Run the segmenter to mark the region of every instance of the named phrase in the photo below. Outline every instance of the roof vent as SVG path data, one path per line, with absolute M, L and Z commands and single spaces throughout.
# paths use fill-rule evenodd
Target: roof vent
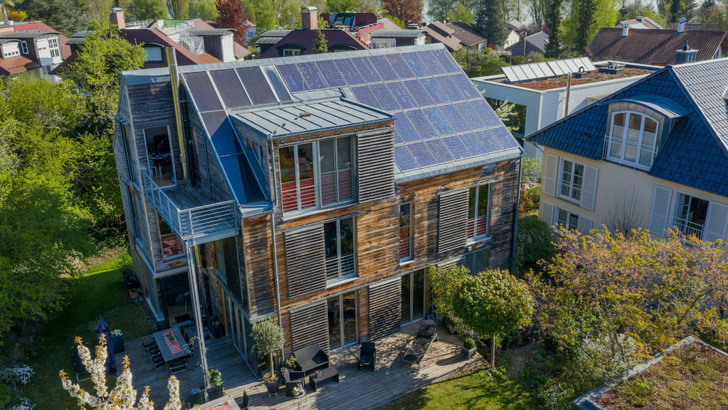
M 310 112 L 305 111 L 300 113 L 299 112 L 299 116 L 300 118 L 309 117 L 312 115 Z
M 607 66 L 599 67 L 599 72 L 609 74 L 617 75 L 621 75 L 623 71 L 623 66 L 616 63 L 617 62 L 612 62 L 610 61 Z
M 584 67 L 582 66 L 580 66 L 578 71 L 573 73 L 572 72 L 572 77 L 575 78 L 586 78 L 588 77 L 588 73 Z
M 691 63 L 696 61 L 696 57 L 698 50 L 694 50 L 689 47 L 687 40 L 686 40 L 684 45 L 681 49 L 676 51 L 676 55 L 675 64 L 680 64 Z
M 678 33 L 683 33 L 685 29 L 686 18 L 684 17 L 683 17 L 678 20 L 677 34 Z
M 622 37 L 626 37 L 628 36 L 629 28 L 629 24 L 627 23 L 623 25 Z

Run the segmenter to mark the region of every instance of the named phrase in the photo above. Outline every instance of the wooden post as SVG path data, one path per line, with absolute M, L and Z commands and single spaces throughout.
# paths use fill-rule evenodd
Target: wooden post
M 495 351 L 496 339 L 496 335 L 494 334 L 492 338 L 491 349 L 491 367 L 493 371 L 495 368 Z

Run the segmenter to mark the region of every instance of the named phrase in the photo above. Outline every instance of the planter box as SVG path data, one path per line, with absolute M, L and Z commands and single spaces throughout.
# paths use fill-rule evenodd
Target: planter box
M 111 339 L 114 349 L 114 353 L 121 353 L 125 351 L 125 348 L 123 336 L 112 336 Z
M 464 347 L 462 347 L 461 350 L 462 354 L 464 358 L 469 359 L 473 357 L 477 351 L 477 347 L 473 347 L 472 349 L 467 349 Z

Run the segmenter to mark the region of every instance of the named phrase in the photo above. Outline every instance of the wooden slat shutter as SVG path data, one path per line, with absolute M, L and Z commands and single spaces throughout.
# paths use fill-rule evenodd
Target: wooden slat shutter
M 652 233 L 663 236 L 666 227 L 668 223 L 672 190 L 667 188 L 656 185 L 655 187 L 653 199 L 652 208 L 649 225 L 649 229 Z
M 582 216 L 578 216 L 577 230 L 583 234 L 589 234 L 589 230 L 591 230 L 593 223 L 594 222 L 590 219 L 586 218 Z
M 329 348 L 329 337 L 327 311 L 327 305 L 325 300 L 290 312 L 290 323 L 292 346 L 294 351 L 317 343 L 321 349 L 328 352 Z
M 728 206 L 720 203 L 711 201 L 709 206 L 703 238 L 703 240 L 710 242 L 714 242 L 719 239 L 724 240 L 726 229 L 726 224 L 728 220 Z
M 550 228 L 554 223 L 554 209 L 553 205 L 542 202 L 541 205 L 541 220 L 543 220 Z
M 585 165 L 584 168 L 584 176 L 581 193 L 581 199 L 580 206 L 593 211 L 594 209 L 595 199 L 597 187 L 598 173 L 598 168 Z
M 544 193 L 549 195 L 554 196 L 556 191 L 556 185 L 558 165 L 558 157 L 547 153 L 544 157 L 543 191 Z
M 288 296 L 293 297 L 302 295 L 311 292 L 326 289 L 325 262 L 324 233 L 322 224 L 309 229 L 285 232 L 286 269 L 288 282 Z
M 358 135 L 357 140 L 358 174 L 358 201 L 362 202 L 387 198 L 394 196 L 394 139 L 392 131 L 385 134 L 371 135 Z
M 439 204 L 438 231 L 438 253 L 446 253 L 464 247 L 467 240 L 468 190 L 460 190 L 458 191 L 447 192 L 440 195 Z
M 401 314 L 401 277 L 386 282 L 370 285 L 369 290 L 369 321 L 370 339 L 376 339 L 391 334 L 400 330 Z

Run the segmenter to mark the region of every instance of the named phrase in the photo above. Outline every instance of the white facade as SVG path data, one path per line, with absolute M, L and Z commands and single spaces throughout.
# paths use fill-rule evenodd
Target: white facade
M 518 33 L 514 30 L 510 30 L 510 31 L 502 47 L 504 48 L 504 49 L 509 47 L 514 44 L 518 43 L 520 41 L 520 37 Z

